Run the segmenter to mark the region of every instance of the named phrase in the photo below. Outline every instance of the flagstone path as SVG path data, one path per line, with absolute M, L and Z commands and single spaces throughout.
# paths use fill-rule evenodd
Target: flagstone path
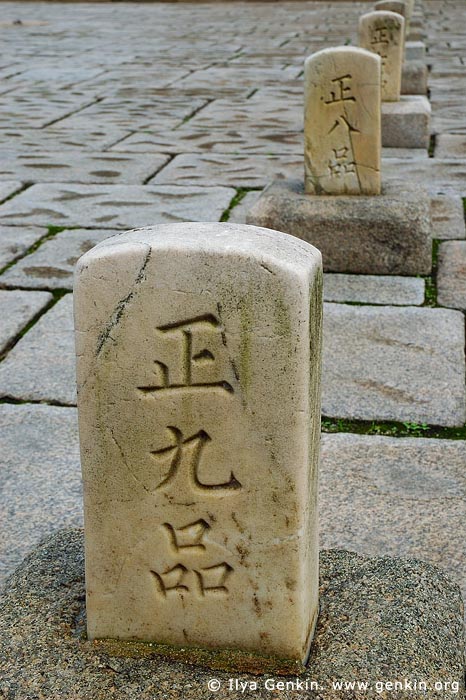
M 0 580 L 6 576 L 41 538 L 59 527 L 82 523 L 76 419 L 72 319 L 72 269 L 79 256 L 102 239 L 127 228 L 181 220 L 241 220 L 261 189 L 274 177 L 302 177 L 302 59 L 320 48 L 356 41 L 357 19 L 368 3 L 303 1 L 278 3 L 160 4 L 2 3 L 0 87 Z M 427 34 L 430 95 L 433 109 L 431 157 L 421 151 L 383 151 L 383 179 L 423 182 L 432 196 L 435 262 L 433 276 L 420 278 L 326 275 L 321 490 L 321 546 L 342 547 L 363 553 L 414 556 L 439 564 L 451 573 L 466 593 L 466 466 L 464 316 L 466 309 L 466 238 L 462 197 L 466 199 L 466 29 L 464 0 L 426 0 L 418 11 Z

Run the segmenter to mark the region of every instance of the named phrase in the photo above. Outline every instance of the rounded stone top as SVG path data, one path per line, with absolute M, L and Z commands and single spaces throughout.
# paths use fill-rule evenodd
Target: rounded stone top
M 321 253 L 312 245 L 291 235 L 265 228 L 241 224 L 222 222 L 180 222 L 171 224 L 163 224 L 135 229 L 111 236 L 97 245 L 79 259 L 77 266 L 77 271 L 104 258 L 130 254 L 141 247 L 150 248 L 153 252 L 162 251 L 178 251 L 182 254 L 190 251 L 223 256 L 238 256 L 238 258 L 256 258 L 260 261 L 269 262 L 283 268 L 292 268 L 298 272 L 321 266 Z

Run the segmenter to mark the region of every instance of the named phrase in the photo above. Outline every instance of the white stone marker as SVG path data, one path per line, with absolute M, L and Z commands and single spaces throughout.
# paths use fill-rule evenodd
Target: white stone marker
M 407 12 L 406 2 L 403 0 L 379 0 L 375 3 L 374 8 L 375 11 L 387 11 L 394 12 L 403 16 L 406 17 L 406 10 Z
M 404 52 L 404 33 L 405 29 L 404 18 L 399 14 L 392 12 L 382 12 L 374 11 L 361 16 L 359 24 L 359 43 L 361 47 L 379 55 L 382 61 L 381 88 L 382 101 L 395 102 L 400 100 L 402 71 Z
M 381 122 L 380 58 L 374 54 L 359 48 L 345 46 L 322 50 L 308 57 L 305 63 L 305 118 L 304 122 L 305 148 L 305 192 L 309 194 L 326 195 L 353 194 L 380 195 Z
M 88 637 L 153 641 L 173 645 L 236 649 L 303 661 L 307 655 L 318 610 L 317 480 L 320 426 L 321 258 L 319 251 L 299 239 L 268 229 L 222 223 L 182 223 L 135 230 L 108 239 L 80 258 L 76 271 L 75 316 L 78 368 L 79 416 L 85 507 L 87 611 Z

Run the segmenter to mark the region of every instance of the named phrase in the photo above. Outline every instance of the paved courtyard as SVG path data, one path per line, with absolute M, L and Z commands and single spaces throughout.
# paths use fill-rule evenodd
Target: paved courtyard
M 357 19 L 369 6 L 365 3 L 303 1 L 278 3 L 164 4 L 2 3 L 0 85 L 0 393 L 0 580 L 7 575 L 42 537 L 60 527 L 81 524 L 80 469 L 76 421 L 72 305 L 72 271 L 78 257 L 107 236 L 129 228 L 180 220 L 241 221 L 263 187 L 274 178 L 302 177 L 303 58 L 322 47 L 356 42 Z M 431 193 L 435 263 L 433 275 L 425 278 L 326 275 L 321 496 L 321 547 L 342 547 L 364 553 L 415 556 L 445 567 L 466 592 L 466 464 L 464 322 L 466 307 L 466 246 L 463 199 L 466 195 L 466 13 L 463 0 L 426 0 L 420 8 L 427 36 L 433 136 L 430 151 L 383 151 L 383 180 L 422 182 Z

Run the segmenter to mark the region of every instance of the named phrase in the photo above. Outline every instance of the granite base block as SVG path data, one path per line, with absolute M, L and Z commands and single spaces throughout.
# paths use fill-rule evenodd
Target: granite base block
M 414 60 L 415 61 L 426 61 L 426 46 L 424 42 L 411 40 L 412 41 L 406 41 L 405 46 L 405 60 L 408 61 Z
M 382 146 L 392 148 L 428 148 L 430 140 L 431 105 L 424 95 L 402 95 L 400 102 L 382 102 Z
M 393 182 L 386 183 L 380 196 L 318 196 L 305 194 L 302 182 L 295 180 L 279 180 L 268 186 L 247 214 L 247 223 L 282 231 L 307 241 L 319 249 L 322 253 L 324 270 L 328 272 L 343 272 L 360 274 L 403 275 L 429 274 L 432 267 L 430 220 L 430 199 L 422 188 Z
M 402 72 L 401 89 L 401 95 L 427 95 L 428 69 L 424 61 L 406 61 L 403 66 Z
M 318 700 L 357 698 L 392 700 L 399 697 L 428 700 L 445 696 L 464 697 L 464 643 L 463 606 L 459 589 L 440 569 L 421 561 L 386 557 L 371 558 L 340 550 L 321 551 L 320 569 L 320 614 L 308 666 L 289 675 L 277 670 L 232 671 L 211 652 L 211 657 L 182 656 L 189 650 L 162 649 L 149 645 L 90 642 L 85 639 L 84 547 L 82 530 L 63 530 L 45 541 L 27 558 L 9 580 L 0 602 L 0 691 L 4 700 L 28 700 L 39 697 L 43 700 L 151 700 L 155 698 L 201 700 L 215 697 L 224 700 L 232 698 L 298 700 L 308 697 Z M 358 681 L 368 684 L 363 693 L 340 690 L 338 683 Z M 409 692 L 393 693 L 394 681 L 412 683 Z M 230 685 L 231 678 L 244 684 L 242 693 Z M 451 690 L 439 694 L 438 684 Z M 416 682 L 423 681 L 427 688 L 416 686 Z M 217 685 L 208 686 L 213 677 Z

